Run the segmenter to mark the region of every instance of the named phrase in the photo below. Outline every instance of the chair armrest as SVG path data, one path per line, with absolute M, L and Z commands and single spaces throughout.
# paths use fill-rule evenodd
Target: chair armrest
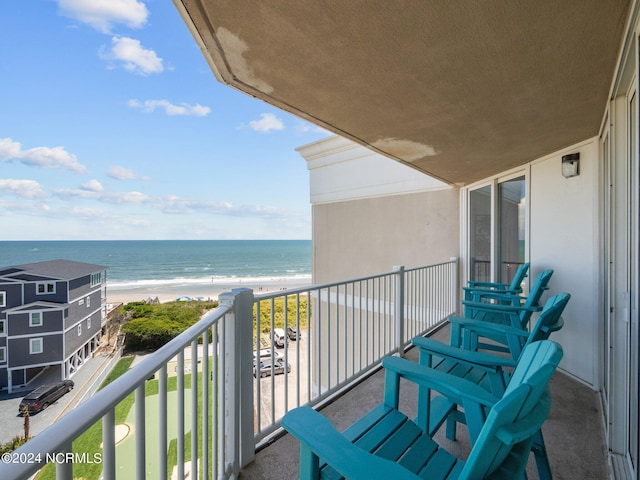
M 391 478 L 401 480 L 417 480 L 416 476 L 402 466 L 369 453 L 353 444 L 337 431 L 333 425 L 322 415 L 311 408 L 305 406 L 289 411 L 283 418 L 281 422 L 284 428 L 300 442 L 300 479 L 306 479 L 317 478 L 318 462 L 319 457 L 345 477 L 352 479 Z
M 542 310 L 542 306 L 531 306 L 508 304 L 502 304 L 479 302 L 464 300 L 461 303 L 465 306 L 475 310 L 489 311 L 503 313 L 518 313 L 524 311 L 536 312 Z M 511 297 L 516 298 L 526 301 L 526 297 Z M 504 297 L 508 299 L 508 296 Z M 499 300 L 499 298 L 494 298 Z
M 479 301 L 479 299 L 491 299 L 498 300 L 504 303 L 512 304 L 515 302 L 519 305 L 524 299 L 526 302 L 526 297 L 522 296 L 520 290 L 515 291 L 507 289 L 503 290 L 463 287 L 462 288 L 465 294 L 465 298 L 470 299 L 466 301 Z M 470 300 L 474 298 L 477 300 Z
M 412 344 L 421 350 L 430 354 L 455 360 L 485 371 L 493 373 L 498 373 L 498 367 L 516 367 L 516 362 L 512 359 L 482 352 L 478 352 L 448 345 L 435 340 L 422 337 L 417 337 L 412 339 Z
M 479 288 L 482 289 L 507 289 L 510 285 L 506 283 L 492 282 L 468 281 L 468 286 L 462 288 L 468 289 L 466 288 L 473 289 Z
M 526 338 L 531 334 L 527 330 L 503 324 L 492 323 L 474 319 L 454 316 L 451 316 L 447 319 L 450 323 L 455 325 L 459 328 L 472 332 L 480 336 L 499 335 L 509 336 L 509 335 Z
M 395 377 L 400 377 L 417 384 L 436 391 L 457 404 L 465 404 L 469 401 L 488 407 L 493 406 L 499 399 L 483 388 L 474 383 L 459 377 L 445 373 L 436 370 L 399 357 L 386 357 L 381 361 L 387 375 L 392 372 Z M 393 381 L 395 388 L 399 388 L 397 382 Z M 395 408 L 397 405 L 389 405 Z

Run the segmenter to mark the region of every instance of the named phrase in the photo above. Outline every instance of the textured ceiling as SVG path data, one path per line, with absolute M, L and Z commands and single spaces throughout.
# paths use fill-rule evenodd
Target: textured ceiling
M 628 0 L 555 0 L 488 2 L 474 0 L 373 2 L 361 0 L 234 1 L 210 0 L 174 0 L 219 80 L 245 92 L 451 184 L 465 184 L 493 175 L 598 134 L 628 13 Z

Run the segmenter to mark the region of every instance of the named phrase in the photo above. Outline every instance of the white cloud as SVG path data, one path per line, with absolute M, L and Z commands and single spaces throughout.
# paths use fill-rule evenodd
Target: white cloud
M 178 213 L 182 214 L 196 212 L 231 216 L 236 217 L 280 219 L 293 218 L 300 216 L 300 213 L 295 211 L 286 209 L 259 205 L 234 205 L 228 202 L 220 201 L 196 200 L 172 195 L 159 199 L 159 206 L 164 213 L 174 214 Z
M 113 37 L 111 50 L 107 51 L 103 48 L 100 53 L 101 57 L 105 60 L 120 63 L 127 70 L 133 73 L 145 76 L 154 73 L 159 73 L 164 70 L 163 61 L 153 50 L 142 47 L 140 41 L 127 37 Z
M 141 28 L 146 23 L 149 13 L 144 3 L 137 0 L 58 0 L 58 4 L 62 14 L 87 24 L 96 29 L 104 33 L 109 33 L 114 25 L 121 24 L 131 28 Z
M 81 189 L 60 189 L 55 191 L 55 195 L 61 198 L 69 200 L 75 200 L 79 199 L 94 200 L 105 203 L 120 205 L 121 204 L 136 204 L 149 203 L 153 201 L 153 198 L 139 192 L 114 192 L 92 191 Z
M 22 144 L 14 141 L 10 138 L 0 139 L 0 160 L 16 160 L 26 165 L 48 168 L 64 168 L 72 171 L 81 173 L 86 171 L 86 167 L 77 162 L 76 156 L 66 151 L 63 146 L 53 147 L 37 147 L 26 150 L 22 150 Z
M 310 132 L 317 133 L 323 133 L 331 136 L 331 132 L 321 127 L 305 121 L 301 121 L 295 125 L 294 129 L 298 132 L 302 134 Z
M 207 116 L 210 112 L 210 107 L 203 106 L 199 104 L 194 105 L 190 105 L 186 103 L 182 103 L 178 105 L 173 104 L 166 99 L 154 100 L 148 100 L 141 102 L 135 99 L 131 99 L 128 103 L 129 107 L 141 109 L 145 112 L 152 112 L 159 108 L 164 110 L 166 114 L 172 116 L 178 115 Z
M 33 198 L 42 197 L 46 194 L 38 182 L 31 180 L 9 179 L 0 179 L 0 193 L 6 192 L 12 194 L 17 197 L 26 198 Z
M 117 180 L 132 180 L 141 179 L 146 180 L 149 178 L 138 174 L 132 170 L 121 166 L 111 166 L 108 170 L 107 175 Z
M 83 190 L 95 192 L 99 192 L 103 191 L 103 187 L 101 183 L 98 181 L 94 179 L 95 180 L 90 180 L 90 181 L 81 185 L 81 189 Z
M 268 113 L 263 113 L 260 120 L 256 120 L 249 122 L 249 127 L 256 131 L 265 132 L 269 132 L 275 130 L 283 130 L 285 127 L 281 120 L 277 118 L 274 114 Z

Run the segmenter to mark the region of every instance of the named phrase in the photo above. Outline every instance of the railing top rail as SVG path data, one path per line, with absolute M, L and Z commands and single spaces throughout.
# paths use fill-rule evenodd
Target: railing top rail
M 200 320 L 152 354 L 138 365 L 98 392 L 89 400 L 81 404 L 74 409 L 72 414 L 67 414 L 46 429 L 46 433 L 38 435 L 22 446 L 17 452 L 58 452 L 102 417 L 160 368 L 165 365 L 203 332 L 221 319 L 232 307 L 228 305 L 222 305 L 207 314 Z M 33 465 L 3 464 L 13 472 L 12 467 L 17 467 L 16 472 L 32 472 L 41 467 Z
M 305 294 L 311 291 L 324 289 L 339 286 L 372 280 L 397 274 L 399 271 L 391 271 L 369 276 L 358 277 L 350 279 L 337 281 L 338 282 L 329 282 L 321 284 L 311 284 L 306 286 L 291 288 L 281 291 L 280 290 L 271 292 L 259 293 L 255 293 L 254 297 L 254 301 L 261 301 L 283 296 L 288 295 Z M 414 271 L 427 268 L 441 266 L 457 262 L 456 258 L 447 261 L 404 270 L 407 272 Z
M 426 269 L 426 268 L 442 266 L 452 264 L 457 262 L 457 258 L 453 257 L 451 260 L 429 265 L 411 268 L 405 268 L 405 273 L 410 272 Z

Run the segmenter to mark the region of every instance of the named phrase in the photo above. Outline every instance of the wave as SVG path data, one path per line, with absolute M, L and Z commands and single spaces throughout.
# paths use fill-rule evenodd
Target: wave
M 233 276 L 229 277 L 221 276 L 212 276 L 196 278 L 183 278 L 181 277 L 169 279 L 145 279 L 125 281 L 119 280 L 111 281 L 107 280 L 107 288 L 114 290 L 120 290 L 142 288 L 165 287 L 172 287 L 194 285 L 240 285 L 253 286 L 286 284 L 289 282 L 300 284 L 311 283 L 312 278 L 310 274 L 296 274 L 298 275 L 275 276 L 257 276 L 251 277 Z

